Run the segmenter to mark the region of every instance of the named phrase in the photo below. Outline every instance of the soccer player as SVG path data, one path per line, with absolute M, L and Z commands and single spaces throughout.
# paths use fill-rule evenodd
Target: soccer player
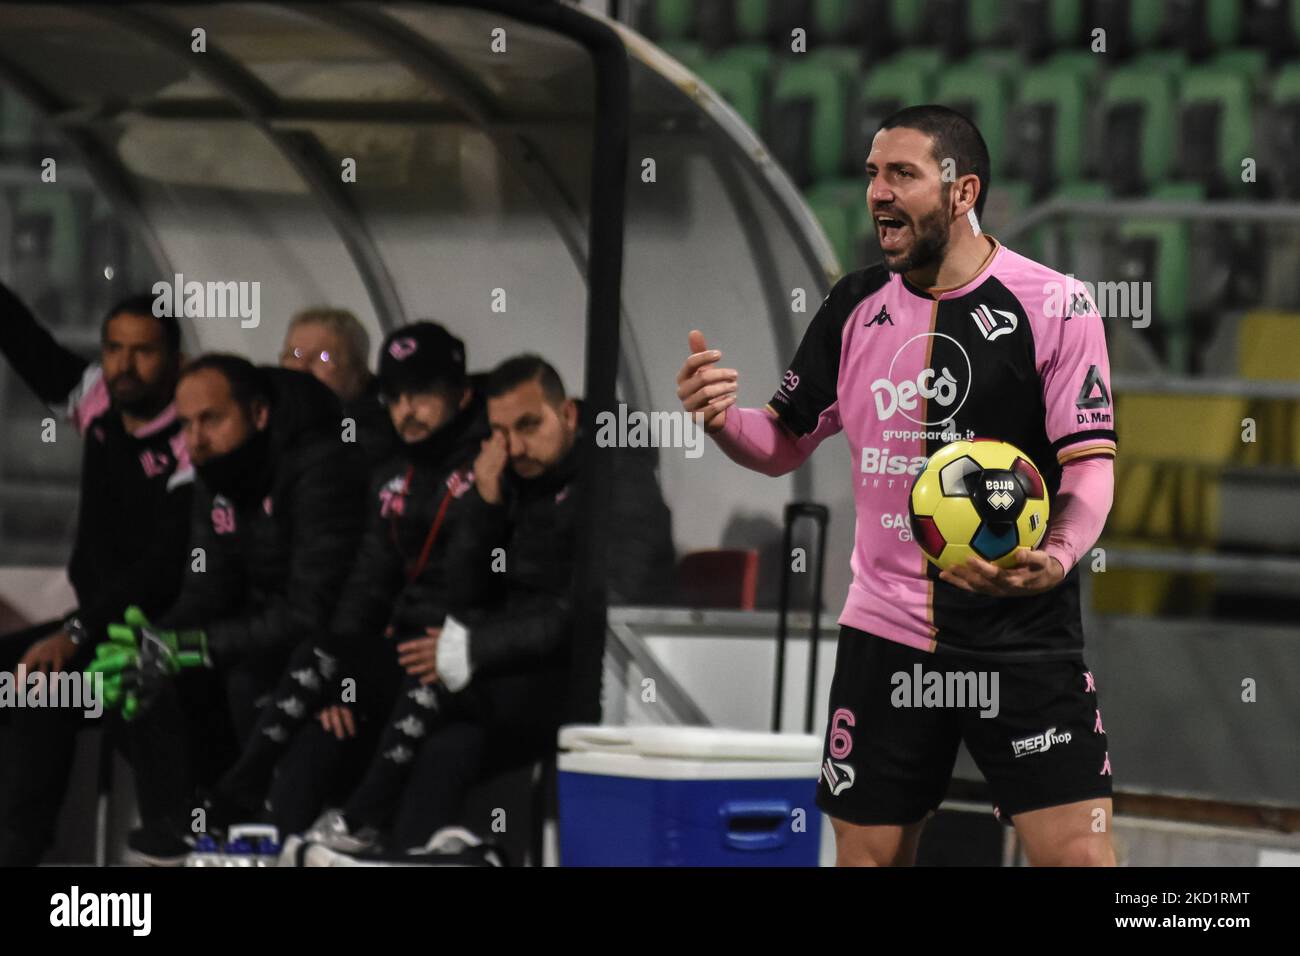
M 963 740 L 992 788 L 999 820 L 1011 820 L 1032 865 L 1115 865 L 1110 837 L 1111 769 L 1092 676 L 1083 661 L 1077 560 L 1097 539 L 1112 501 L 1115 446 L 1104 330 L 1094 304 L 1065 277 L 1010 250 L 979 230 L 978 217 L 989 187 L 989 153 L 976 127 L 962 115 L 941 106 L 917 106 L 893 114 L 875 134 L 866 164 L 868 206 L 877 226 L 883 264 L 849 273 L 836 283 L 814 317 L 772 400 L 763 410 L 736 406 L 738 378 L 698 330 L 690 333 L 691 354 L 678 375 L 678 395 L 731 459 L 773 477 L 796 469 L 826 437 L 843 430 L 850 444 L 857 522 L 850 591 L 842 615 L 818 805 L 833 819 L 840 865 L 907 865 L 913 863 L 922 826 L 945 796 L 959 742 Z M 1009 441 L 1032 457 L 1048 485 L 1054 511 L 1041 549 L 1020 551 L 1018 566 L 1005 570 L 977 558 L 941 573 L 880 517 L 907 512 L 910 488 L 926 457 L 954 439 L 977 436 Z M 974 709 L 891 707 L 895 673 L 913 674 L 914 664 L 933 672 L 988 670 L 999 676 L 999 712 L 987 719 Z
M 27 673 L 79 671 L 106 635 L 106 627 L 135 602 L 152 614 L 166 609 L 179 591 L 187 548 L 192 481 L 172 395 L 182 362 L 180 328 L 174 317 L 154 315 L 152 296 L 135 296 L 112 307 L 102 324 L 99 362 L 90 363 L 57 343 L 15 294 L 0 283 L 0 351 L 36 396 L 61 412 L 84 439 L 76 535 L 68 571 L 79 605 L 51 634 L 25 647 L 14 648 Z M 0 865 L 36 865 L 50 842 L 72 765 L 77 731 L 84 722 L 79 711 L 52 709 L 16 709 L 9 713 L 5 747 L 0 755 Z M 146 781 L 138 790 L 143 815 L 151 815 L 151 792 Z M 0 664 L 6 671 L 15 665 L 6 654 Z

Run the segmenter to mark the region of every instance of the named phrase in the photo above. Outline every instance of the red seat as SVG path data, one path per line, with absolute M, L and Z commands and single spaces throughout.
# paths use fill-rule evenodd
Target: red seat
M 699 608 L 753 609 L 755 605 L 758 573 L 758 552 L 754 549 L 707 549 L 688 553 L 678 561 L 676 572 L 679 593 L 684 606 Z

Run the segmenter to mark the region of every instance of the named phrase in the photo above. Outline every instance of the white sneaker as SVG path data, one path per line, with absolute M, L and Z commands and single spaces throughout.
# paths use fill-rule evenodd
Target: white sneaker
M 379 834 L 373 828 L 365 827 L 355 833 L 350 831 L 340 810 L 332 809 L 324 812 L 302 836 L 303 842 L 343 853 L 353 853 L 370 848 L 377 843 Z

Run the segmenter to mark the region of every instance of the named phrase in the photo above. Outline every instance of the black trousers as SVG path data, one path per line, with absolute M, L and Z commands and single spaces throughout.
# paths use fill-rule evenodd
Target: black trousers
M 343 810 L 350 823 L 387 829 L 389 848 L 399 850 L 423 847 L 438 829 L 458 822 L 467 791 L 485 775 L 519 765 L 554 751 L 556 734 L 563 717 L 567 672 L 563 667 L 548 670 L 496 676 L 475 681 L 459 694 L 440 693 L 436 707 L 427 707 L 428 697 L 408 692 L 400 694 L 365 775 Z
M 139 811 L 145 824 L 160 822 L 186 809 L 195 783 L 212 779 L 233 756 L 234 733 L 230 713 L 250 705 L 244 702 L 253 690 L 246 672 L 187 671 L 178 676 L 170 692 L 132 723 L 125 723 L 117 712 L 105 712 L 98 718 L 87 717 L 82 710 L 59 708 L 0 708 L 0 865 L 29 866 L 38 864 L 52 842 L 73 767 L 78 733 L 84 728 L 101 727 L 134 770 Z M 0 651 L 0 669 L 13 673 L 32 642 L 6 642 Z M 69 665 L 68 672 L 84 671 L 93 654 L 86 648 Z

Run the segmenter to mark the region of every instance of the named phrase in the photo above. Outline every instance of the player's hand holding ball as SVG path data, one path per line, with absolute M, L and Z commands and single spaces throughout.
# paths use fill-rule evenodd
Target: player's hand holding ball
M 734 369 L 715 367 L 722 354 L 719 350 L 710 350 L 701 331 L 691 330 L 688 340 L 691 353 L 677 376 L 677 393 L 684 409 L 692 414 L 694 420 L 710 433 L 721 431 L 725 424 L 726 409 L 736 402 L 738 387 L 738 372 Z

